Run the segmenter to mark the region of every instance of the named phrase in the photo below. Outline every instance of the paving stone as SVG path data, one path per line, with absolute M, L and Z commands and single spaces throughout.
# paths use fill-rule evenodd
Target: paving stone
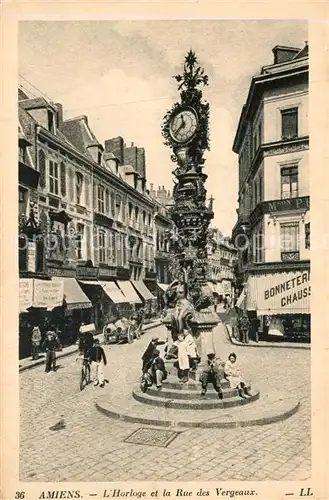
M 21 405 L 20 480 L 25 481 L 42 481 L 47 482 L 56 480 L 87 481 L 86 470 L 91 471 L 94 480 L 101 481 L 126 480 L 167 480 L 171 481 L 187 478 L 205 480 L 217 479 L 221 481 L 232 480 L 304 480 L 310 477 L 311 457 L 310 412 L 310 351 L 289 349 L 289 373 L 287 373 L 287 355 L 285 349 L 235 347 L 241 369 L 260 390 L 262 395 L 276 391 L 281 387 L 303 398 L 300 410 L 287 420 L 267 426 L 241 429 L 191 429 L 182 433 L 166 448 L 161 448 L 123 443 L 126 438 L 138 429 L 139 425 L 110 420 L 95 410 L 94 403 L 100 393 L 100 389 L 90 386 L 80 393 L 78 386 L 77 367 L 73 356 L 61 359 L 62 369 L 47 377 L 42 366 L 20 373 Z M 140 357 L 155 330 L 144 334 L 141 340 L 131 345 L 109 346 L 106 351 L 109 362 L 113 391 L 131 390 L 140 371 Z M 52 432 L 47 429 L 60 419 L 62 414 L 66 424 L 66 431 Z M 130 369 L 124 386 L 119 384 L 117 374 L 129 363 Z M 233 347 L 224 340 L 220 343 L 221 357 L 225 358 Z M 56 449 L 56 454 L 52 454 L 52 463 L 48 465 L 44 459 L 45 449 Z M 163 454 L 158 467 L 154 467 L 154 461 L 159 458 L 159 452 Z M 266 359 L 266 377 L 264 371 L 262 359 Z M 155 332 L 164 335 L 159 327 Z

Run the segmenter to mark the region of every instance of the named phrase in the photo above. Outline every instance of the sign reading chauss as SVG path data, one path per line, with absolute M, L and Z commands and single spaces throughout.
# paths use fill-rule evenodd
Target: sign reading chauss
M 248 280 L 247 308 L 251 310 L 257 310 L 258 314 L 306 314 L 310 313 L 310 303 L 309 298 L 311 294 L 310 277 L 309 269 L 304 271 L 296 271 L 276 273 L 269 275 L 251 276 Z

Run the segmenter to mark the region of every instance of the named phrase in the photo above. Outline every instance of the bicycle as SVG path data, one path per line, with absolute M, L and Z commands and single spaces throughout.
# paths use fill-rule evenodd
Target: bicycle
M 90 382 L 91 376 L 90 359 L 83 356 L 78 357 L 77 359 L 82 360 L 82 365 L 80 375 L 80 382 L 79 386 L 81 392 Z

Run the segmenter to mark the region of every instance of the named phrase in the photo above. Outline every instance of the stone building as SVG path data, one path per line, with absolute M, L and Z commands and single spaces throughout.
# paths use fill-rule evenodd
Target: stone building
M 233 240 L 240 246 L 238 271 L 242 293 L 239 300 L 241 306 L 260 319 L 263 331 L 283 336 L 295 335 L 307 338 L 310 332 L 310 285 L 309 281 L 310 263 L 309 146 L 308 115 L 308 44 L 302 49 L 278 46 L 273 49 L 274 61 L 262 68 L 260 73 L 252 78 L 246 102 L 242 110 L 232 150 L 239 155 L 239 170 L 238 219 L 233 231 Z
M 144 279 L 156 281 L 155 262 L 155 240 L 154 219 L 155 205 L 146 188 L 145 153 L 144 148 L 126 147 L 122 138 L 110 139 L 102 146 L 93 133 L 85 115 L 64 121 L 62 105 L 51 102 L 43 97 L 31 97 L 20 87 L 19 95 L 20 128 L 19 132 L 20 160 L 19 166 L 20 174 L 20 213 L 27 213 L 33 201 L 38 221 L 36 231 L 43 235 L 38 244 L 40 249 L 34 265 L 20 252 L 20 278 L 26 270 L 44 273 L 55 289 L 54 282 L 63 283 L 63 298 L 61 306 L 53 308 L 48 303 L 48 320 L 56 324 L 64 336 L 63 342 L 68 341 L 67 324 L 94 323 L 99 329 L 105 320 L 117 313 L 130 315 L 133 304 L 146 306 L 150 314 L 155 298 L 144 284 Z M 33 252 L 29 245 L 29 258 Z M 128 159 L 133 165 L 127 164 Z
M 208 278 L 213 284 L 212 289 L 219 297 L 221 301 L 226 295 L 234 299 L 235 281 L 235 275 L 234 271 L 237 259 L 237 251 L 229 238 L 223 236 L 223 234 L 216 228 L 212 228 L 210 232 L 207 251 L 208 257 Z

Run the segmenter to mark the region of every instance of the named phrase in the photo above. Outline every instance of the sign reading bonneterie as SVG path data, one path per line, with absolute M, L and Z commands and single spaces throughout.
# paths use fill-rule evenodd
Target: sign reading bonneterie
M 306 314 L 310 313 L 310 297 L 311 293 L 310 274 L 309 270 L 303 271 L 295 271 L 279 273 L 274 273 L 271 275 L 252 276 L 248 281 L 248 297 L 249 309 L 256 309 L 259 314 Z
M 63 305 L 63 281 L 41 280 L 34 279 L 34 296 L 33 305 L 34 307 L 51 308 L 57 307 Z

